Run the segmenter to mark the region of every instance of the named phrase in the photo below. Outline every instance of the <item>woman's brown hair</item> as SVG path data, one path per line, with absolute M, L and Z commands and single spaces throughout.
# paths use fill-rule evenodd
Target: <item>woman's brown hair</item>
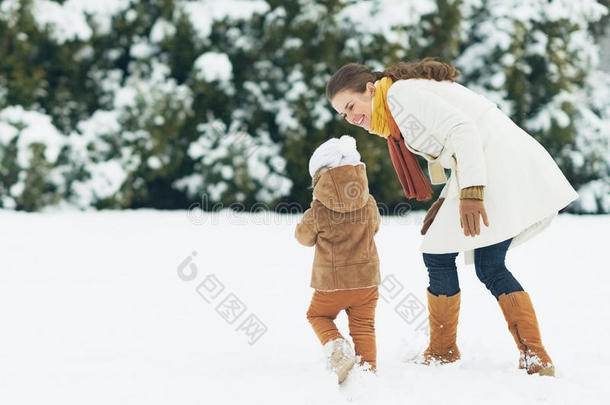
M 401 62 L 396 63 L 388 68 L 384 71 L 372 71 L 364 65 L 352 63 L 343 66 L 333 75 L 327 84 L 326 89 L 326 96 L 328 100 L 332 100 L 337 93 L 344 90 L 350 90 L 359 93 L 366 91 L 366 83 L 370 82 L 374 82 L 384 77 L 389 77 L 394 81 L 402 79 L 418 78 L 431 79 L 439 81 L 453 81 L 458 77 L 460 73 L 453 65 L 437 61 L 432 58 L 426 58 L 421 61 L 409 63 Z

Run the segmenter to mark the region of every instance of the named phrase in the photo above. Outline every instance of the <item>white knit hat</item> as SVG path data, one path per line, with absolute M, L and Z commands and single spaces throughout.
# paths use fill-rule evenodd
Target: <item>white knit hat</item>
M 360 155 L 356 147 L 356 142 L 354 138 L 348 135 L 344 135 L 339 138 L 332 138 L 322 144 L 316 148 L 311 157 L 309 163 L 309 172 L 312 177 L 319 168 L 324 167 L 334 168 L 339 166 L 363 164 L 360 160 Z

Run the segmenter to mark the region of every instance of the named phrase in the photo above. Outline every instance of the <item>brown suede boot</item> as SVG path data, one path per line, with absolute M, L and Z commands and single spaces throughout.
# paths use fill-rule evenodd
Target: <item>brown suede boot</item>
M 538 324 L 533 306 L 527 292 L 520 291 L 507 294 L 502 294 L 499 298 L 499 304 L 502 310 L 510 331 L 519 349 L 520 353 L 519 368 L 526 369 L 528 374 L 534 374 L 554 376 L 554 367 L 550 357 L 542 345 Z
M 430 330 L 430 342 L 428 347 L 423 354 L 424 359 L 422 363 L 427 364 L 439 362 L 442 364 L 455 362 L 460 359 L 460 353 L 456 344 L 456 338 L 460 304 L 460 292 L 452 296 L 441 295 L 435 296 L 427 290 L 429 316 Z

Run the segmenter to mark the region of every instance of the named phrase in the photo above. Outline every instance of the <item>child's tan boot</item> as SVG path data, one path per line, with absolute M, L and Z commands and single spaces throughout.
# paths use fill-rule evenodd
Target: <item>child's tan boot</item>
M 328 342 L 325 346 L 325 350 L 328 354 L 328 367 L 338 376 L 338 383 L 341 384 L 346 378 L 349 372 L 356 362 L 356 357 L 353 353 L 350 343 L 343 338 L 339 338 Z

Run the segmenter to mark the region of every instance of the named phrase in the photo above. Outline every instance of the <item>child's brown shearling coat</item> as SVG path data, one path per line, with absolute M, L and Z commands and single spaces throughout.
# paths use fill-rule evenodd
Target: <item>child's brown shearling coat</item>
M 365 165 L 346 165 L 333 168 L 323 173 L 313 191 L 315 197 L 309 209 L 305 211 L 302 221 L 296 226 L 295 237 L 304 246 L 316 246 L 312 272 L 311 287 L 323 291 L 360 288 L 380 285 L 379 258 L 373 237 L 379 229 L 380 216 L 375 199 L 369 193 Z

